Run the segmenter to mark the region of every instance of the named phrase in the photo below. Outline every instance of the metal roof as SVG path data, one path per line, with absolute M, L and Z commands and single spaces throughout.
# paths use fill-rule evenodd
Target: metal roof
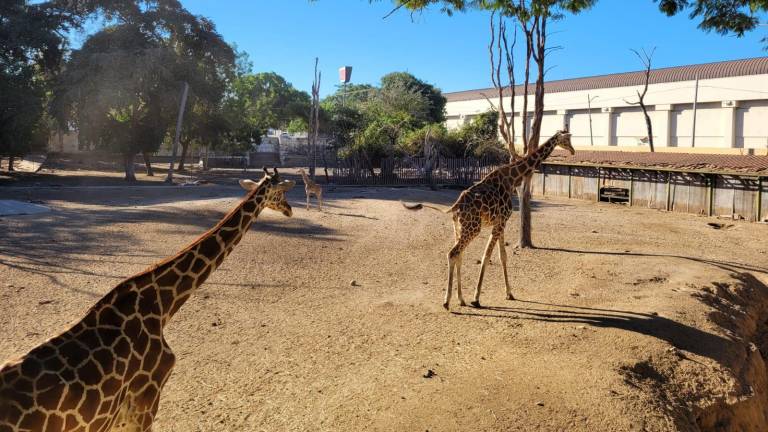
M 768 57 L 758 57 L 754 58 L 656 69 L 651 70 L 649 84 L 690 81 L 697 79 L 707 79 L 764 74 L 768 74 Z M 643 85 L 645 81 L 644 71 L 636 71 L 632 72 L 620 73 L 562 80 L 548 81 L 544 84 L 546 93 L 552 93 Z M 448 102 L 461 101 L 490 98 L 497 96 L 497 90 L 492 88 L 443 93 Z M 523 85 L 518 85 L 515 89 L 517 94 L 523 94 Z M 534 85 L 529 85 L 529 94 L 533 93 Z M 505 95 L 509 94 L 508 88 L 505 88 Z
M 734 172 L 745 174 L 766 175 L 768 171 L 768 156 L 756 155 L 737 155 L 685 153 L 616 151 L 601 151 L 579 150 L 573 155 L 558 149 L 550 157 L 546 162 L 565 165 L 584 165 L 617 166 L 652 169 L 657 168 L 688 171 Z

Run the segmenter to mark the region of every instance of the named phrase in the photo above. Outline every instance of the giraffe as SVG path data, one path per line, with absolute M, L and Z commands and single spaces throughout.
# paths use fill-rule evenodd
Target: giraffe
M 457 284 L 457 294 L 461 306 L 466 306 L 461 290 L 461 268 L 463 251 L 480 232 L 482 226 L 490 225 L 492 229 L 483 257 L 479 276 L 473 300 L 470 304 L 474 307 L 480 307 L 479 299 L 486 266 L 494 247 L 498 242 L 500 259 L 505 280 L 506 296 L 508 300 L 514 300 L 509 283 L 507 268 L 507 258 L 504 237 L 505 224 L 513 211 L 512 197 L 516 188 L 522 184 L 523 180 L 532 174 L 552 152 L 557 145 L 575 154 L 570 142 L 570 134 L 566 131 L 559 131 L 531 154 L 496 169 L 487 175 L 479 182 L 462 192 L 453 205 L 446 212 L 452 212 L 455 237 L 455 244 L 448 253 L 449 274 L 446 294 L 443 306 L 448 311 L 450 301 L 455 268 Z
M 310 197 L 313 193 L 315 195 L 318 201 L 318 206 L 320 211 L 322 211 L 322 187 L 315 182 L 311 180 L 307 174 L 303 169 L 299 169 L 299 173 L 301 174 L 303 181 L 305 185 L 306 200 L 306 207 L 308 211 L 310 208 Z
M 177 254 L 120 283 L 102 298 L 72 327 L 38 346 L 22 357 L 0 366 L 0 432 L 43 431 L 72 432 L 150 432 L 158 407 L 161 391 L 175 363 L 175 356 L 164 338 L 164 328 L 187 299 L 222 263 L 264 208 L 276 210 L 290 218 L 292 210 L 284 194 L 296 184 L 292 181 L 280 179 L 277 170 L 272 175 L 265 170 L 265 175 L 258 183 L 251 180 L 240 180 L 240 185 L 248 191 L 243 200 L 214 227 Z

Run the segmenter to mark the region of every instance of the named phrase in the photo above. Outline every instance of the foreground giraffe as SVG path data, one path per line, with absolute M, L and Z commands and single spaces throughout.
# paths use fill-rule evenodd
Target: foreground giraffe
M 305 185 L 306 201 L 306 207 L 308 211 L 310 208 L 310 197 L 313 193 L 318 201 L 318 207 L 321 212 L 322 210 L 322 187 L 312 180 L 311 180 L 307 174 L 303 169 L 299 169 L 299 173 L 301 174 L 303 181 Z
M 189 297 L 221 264 L 265 207 L 279 211 L 290 218 L 292 210 L 284 194 L 296 184 L 292 180 L 280 180 L 277 170 L 271 175 L 265 171 L 262 181 L 240 180 L 241 186 L 249 191 L 243 200 L 213 228 L 176 255 L 121 283 L 95 304 L 79 322 L 63 333 L 43 343 L 19 359 L 0 366 L 0 432 L 42 431 L 125 432 L 150 432 L 158 406 L 161 391 L 173 368 L 175 357 L 163 336 L 164 327 Z
M 504 276 L 507 300 L 514 300 L 508 278 L 504 233 L 505 225 L 514 210 L 512 198 L 516 189 L 521 185 L 524 179 L 532 174 L 552 152 L 557 145 L 575 154 L 570 142 L 570 134 L 566 131 L 560 131 L 528 156 L 497 168 L 487 175 L 479 182 L 462 192 L 454 204 L 445 211 L 453 213 L 453 219 L 456 243 L 448 253 L 449 273 L 447 290 L 443 307 L 448 310 L 452 291 L 454 268 L 456 273 L 458 298 L 461 306 L 466 306 L 461 289 L 461 268 L 463 252 L 469 244 L 480 232 L 482 226 L 492 226 L 492 231 L 485 250 L 472 306 L 480 307 L 479 298 L 486 265 L 497 241 L 499 246 L 499 254 Z M 406 208 L 414 210 L 429 206 L 420 204 L 412 205 L 405 204 Z

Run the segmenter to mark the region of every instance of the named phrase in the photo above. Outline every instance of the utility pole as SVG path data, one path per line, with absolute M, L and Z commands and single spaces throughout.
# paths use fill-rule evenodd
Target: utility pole
M 172 153 L 168 173 L 164 183 L 173 184 L 173 168 L 177 152 L 178 145 L 180 140 L 180 136 L 184 113 L 188 94 L 189 86 L 186 80 L 183 85 L 181 99 L 177 121 L 174 140 L 172 147 Z
M 591 146 L 594 146 L 593 133 L 592 119 L 591 110 L 591 101 L 598 98 L 598 96 L 592 97 L 588 94 L 588 110 L 589 122 L 590 142 Z
M 699 78 L 697 74 L 695 82 L 695 89 L 693 105 L 693 116 L 692 125 L 691 148 L 695 147 L 696 130 L 697 108 L 698 95 L 699 83 Z

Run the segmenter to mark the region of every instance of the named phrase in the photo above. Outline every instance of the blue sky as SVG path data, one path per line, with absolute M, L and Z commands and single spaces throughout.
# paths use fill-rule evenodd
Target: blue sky
M 382 75 L 392 71 L 407 71 L 447 92 L 486 87 L 490 86 L 488 52 L 488 14 L 472 11 L 448 17 L 435 9 L 411 16 L 407 11 L 400 11 L 386 19 L 382 19 L 392 8 L 392 1 L 386 0 L 370 3 L 364 0 L 183 0 L 183 5 L 193 13 L 211 18 L 225 39 L 250 55 L 255 71 L 275 71 L 302 90 L 310 91 L 314 57 L 319 57 L 323 78 L 321 94 L 326 95 L 334 91 L 338 81 L 338 67 L 345 65 L 353 66 L 353 82 L 376 84 Z M 669 18 L 659 12 L 652 0 L 600 0 L 594 8 L 578 16 L 570 16 L 551 26 L 550 44 L 563 47 L 548 58 L 549 80 L 636 70 L 642 68 L 638 60 L 628 49 L 658 47 L 654 59 L 654 68 L 768 55 L 760 39 L 768 34 L 768 27 L 763 27 L 741 39 L 702 32 L 686 15 Z

